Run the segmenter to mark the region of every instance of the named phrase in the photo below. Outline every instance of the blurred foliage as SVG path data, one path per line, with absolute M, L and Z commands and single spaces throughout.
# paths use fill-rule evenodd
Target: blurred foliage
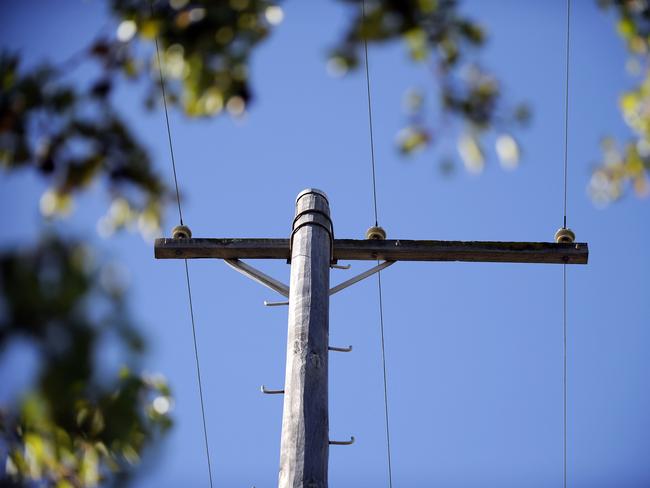
M 283 19 L 282 8 L 267 0 L 230 0 L 221 2 L 178 0 L 110 0 L 110 7 L 118 22 L 113 34 L 102 34 L 62 67 L 43 66 L 21 73 L 17 55 L 1 54 L 2 91 L 0 95 L 0 165 L 11 168 L 32 165 L 51 182 L 51 188 L 42 196 L 41 209 L 46 216 L 63 215 L 71 212 L 74 192 L 102 179 L 107 182 L 113 202 L 107 215 L 99 222 L 100 233 L 105 236 L 122 227 L 138 228 L 149 237 L 159 234 L 161 211 L 169 194 L 152 167 L 146 151 L 114 110 L 111 95 L 119 79 L 142 80 L 147 84 L 146 106 L 155 107 L 161 99 L 159 74 L 162 66 L 168 103 L 180 106 L 189 117 L 213 116 L 225 111 L 236 117 L 242 115 L 253 98 L 248 76 L 251 53 Z M 432 67 L 439 92 L 439 110 L 433 110 L 424 103 L 410 104 L 407 110 L 408 124 L 397 136 L 399 151 L 408 155 L 434 142 L 458 120 L 465 127 L 457 142 L 467 168 L 476 172 L 484 166 L 483 134 L 493 129 L 513 140 L 509 130 L 529 117 L 523 105 L 507 111 L 503 106 L 498 81 L 474 62 L 471 54 L 483 45 L 486 36 L 481 26 L 459 14 L 457 3 L 452 0 L 368 0 L 364 22 L 359 0 L 347 0 L 357 8 L 345 35 L 327 63 L 330 73 L 342 73 L 357 66 L 364 38 L 371 43 L 403 39 L 413 60 Z M 100 67 L 95 79 L 84 89 L 61 81 L 72 68 L 88 60 Z M 442 114 L 440 121 L 428 121 L 430 114 Z M 160 59 L 155 52 L 154 44 L 160 45 Z
M 144 347 L 144 341 L 128 318 L 124 302 L 124 283 L 108 265 L 97 268 L 88 249 L 76 242 L 47 237 L 33 249 L 7 250 L 0 254 L 0 352 L 4 352 L 17 339 L 26 340 L 35 348 L 39 359 L 33 390 L 14 406 L 1 410 L 2 446 L 7 452 L 5 482 L 26 483 L 30 480 L 45 480 L 48 486 L 66 487 L 95 486 L 104 481 L 125 481 L 132 466 L 137 463 L 144 448 L 171 425 L 168 413 L 172 396 L 163 378 L 139 376 L 130 373 Z M 96 355 L 103 342 L 110 340 L 117 344 L 127 363 L 115 377 L 97 372 Z
M 434 107 L 427 106 L 424 92 L 413 90 L 406 94 L 404 103 L 408 125 L 397 134 L 397 145 L 402 154 L 412 154 L 441 139 L 443 132 L 448 132 L 456 119 L 464 125 L 458 140 L 458 150 L 467 169 L 472 172 L 481 172 L 485 161 L 483 146 L 486 133 L 496 130 L 516 146 L 516 141 L 507 131 L 528 121 L 529 112 L 523 104 L 508 110 L 501 101 L 502 94 L 499 82 L 476 62 L 473 56 L 486 41 L 486 34 L 480 25 L 460 14 L 456 0 L 366 0 L 365 17 L 359 0 L 346 0 L 357 6 L 357 13 L 353 18 L 342 41 L 332 52 L 327 68 L 333 75 L 341 75 L 361 64 L 364 40 L 377 43 L 400 40 L 405 42 L 411 60 L 429 66 L 435 77 L 435 86 L 438 91 L 438 104 Z M 517 147 L 506 154 L 497 148 L 497 154 L 506 167 L 512 167 L 520 152 Z M 428 121 L 430 114 L 437 114 L 440 120 Z
M 283 19 L 282 7 L 268 0 L 107 0 L 115 20 L 115 30 L 90 41 L 74 56 L 57 66 L 45 64 L 25 69 L 16 53 L 0 52 L 0 167 L 7 171 L 33 170 L 49 184 L 39 203 L 46 219 L 71 213 L 75 197 L 97 184 L 106 189 L 111 199 L 106 214 L 99 220 L 98 230 L 104 237 L 121 228 L 137 228 L 147 237 L 159 234 L 163 209 L 171 195 L 138 137 L 119 115 L 113 100 L 116 85 L 127 80 L 145 84 L 144 106 L 155 109 L 161 102 L 160 74 L 164 76 L 167 101 L 190 117 L 243 116 L 253 99 L 249 73 L 251 55 Z M 49 234 L 32 249 L 7 249 L 0 254 L 0 356 L 22 339 L 37 351 L 38 365 L 31 389 L 14 404 L 0 408 L 0 451 L 6 462 L 0 485 L 76 487 L 104 484 L 125 485 L 139 458 L 170 425 L 171 394 L 163 378 L 135 374 L 145 344 L 128 315 L 118 274 L 93 264 L 87 246 Z M 327 61 L 327 71 L 336 77 L 361 66 L 365 39 L 371 44 L 404 41 L 410 59 L 431 71 L 436 98 L 428 103 L 428 90 L 411 90 L 403 97 L 407 125 L 397 136 L 398 150 L 409 155 L 441 140 L 448 130 L 459 134 L 456 147 L 468 171 L 480 172 L 485 165 L 487 140 L 491 142 L 504 169 L 517 168 L 521 152 L 513 132 L 531 117 L 525 105 L 506 106 L 499 81 L 478 63 L 477 56 L 487 39 L 483 27 L 460 12 L 455 0 L 366 0 L 365 20 L 359 0 L 343 0 L 354 8 L 350 23 Z M 602 203 L 618 199 L 630 184 L 639 195 L 647 195 L 650 163 L 650 69 L 648 65 L 650 34 L 650 9 L 646 0 L 598 0 L 603 8 L 615 9 L 619 17 L 618 28 L 630 51 L 629 67 L 640 83 L 621 97 L 621 109 L 636 138 L 621 148 L 611 139 L 604 140 L 604 160 L 594 174 L 589 188 L 595 200 Z M 109 339 L 118 344 L 126 366 L 118 373 L 103 375 L 97 361 L 97 352 Z M 85 62 L 92 66 L 90 79 L 83 83 L 70 81 L 73 70 Z M 440 167 L 446 175 L 454 170 L 453 158 L 445 157 Z
M 112 107 L 108 98 L 112 84 L 103 74 L 86 91 L 60 81 L 65 70 L 47 66 L 40 66 L 27 73 L 20 73 L 18 55 L 0 54 L 0 167 L 10 170 L 30 167 L 49 181 L 50 187 L 41 198 L 40 207 L 45 217 L 70 213 L 73 194 L 86 189 L 99 180 L 105 181 L 113 200 L 127 205 L 131 211 L 129 217 L 110 222 L 115 228 L 136 222 L 145 233 L 154 234 L 158 228 L 163 204 L 168 192 L 153 168 L 148 154 Z
M 12 169 L 31 165 L 52 184 L 41 199 L 41 211 L 47 217 L 70 214 L 74 193 L 102 180 L 107 183 L 112 202 L 109 210 L 98 224 L 99 233 L 105 236 L 120 228 L 138 228 L 147 238 L 160 235 L 161 213 L 169 195 L 157 172 L 153 170 L 148 154 L 131 129 L 122 121 L 114 108 L 111 95 L 120 79 L 145 80 L 149 89 L 144 103 L 151 109 L 161 100 L 160 68 L 153 41 L 160 45 L 160 58 L 168 103 L 181 106 L 188 116 L 213 116 L 226 109 L 232 116 L 241 116 L 252 98 L 248 81 L 249 59 L 252 49 L 269 34 L 271 26 L 282 21 L 282 9 L 266 0 L 232 0 L 220 2 L 177 0 L 164 1 L 130 0 L 110 0 L 110 6 L 118 21 L 114 34 L 100 36 L 61 66 L 44 65 L 22 73 L 18 55 L 0 52 L 0 167 Z M 100 71 L 86 89 L 62 81 L 70 71 L 85 62 L 94 63 Z
M 603 9 L 614 9 L 618 17 L 617 30 L 626 43 L 629 55 L 627 70 L 637 83 L 635 87 L 622 94 L 619 103 L 624 120 L 633 132 L 633 139 L 621 145 L 609 136 L 602 141 L 603 158 L 593 173 L 588 188 L 590 195 L 596 204 L 605 205 L 622 198 L 630 187 L 638 197 L 647 197 L 650 193 L 650 185 L 648 181 L 650 169 L 650 4 L 647 0 L 597 0 Z
M 98 230 L 104 237 L 121 228 L 137 228 L 148 238 L 159 234 L 162 211 L 170 195 L 135 132 L 124 123 L 114 106 L 115 85 L 123 81 L 143 81 L 148 87 L 144 105 L 152 109 L 161 100 L 160 69 L 165 77 L 167 101 L 182 108 L 190 116 L 212 116 L 224 110 L 235 116 L 242 115 L 252 97 L 248 81 L 248 64 L 251 51 L 268 33 L 271 25 L 282 21 L 282 9 L 265 1 L 232 0 L 221 2 L 155 1 L 109 1 L 118 23 L 113 35 L 101 35 L 59 66 L 45 64 L 24 69 L 18 54 L 0 53 L 0 167 L 9 172 L 28 168 L 44 177 L 49 184 L 39 203 L 45 218 L 70 214 L 75 196 L 98 184 L 107 189 L 111 199 L 107 213 L 98 221 Z M 144 341 L 128 318 L 122 289 L 106 269 L 96 270 L 89 262 L 86 247 L 51 235 L 32 250 L 8 249 L 0 257 L 0 355 L 24 340 L 34 349 L 39 360 L 35 379 L 14 403 L 1 408 L 0 458 L 4 465 L 0 485 L 76 487 L 111 484 L 124 486 L 144 452 L 171 424 L 169 412 L 174 400 L 163 378 L 132 374 L 144 351 Z M 108 340 L 112 352 L 117 341 L 126 366 L 112 377 L 102 376 L 97 355 Z M 72 72 L 82 64 L 91 66 L 89 82 L 70 82 Z M 153 42 L 160 46 L 160 64 Z
M 252 97 L 249 82 L 249 56 L 259 42 L 266 38 L 272 25 L 282 21 L 282 10 L 271 2 L 264 0 L 193 1 L 183 0 L 158 1 L 152 2 L 140 0 L 111 0 L 112 9 L 116 16 L 122 20 L 117 29 L 117 39 L 105 42 L 111 52 L 116 44 L 133 43 L 139 38 L 149 42 L 157 38 L 161 49 L 163 72 L 167 83 L 168 102 L 180 104 L 189 116 L 209 116 L 218 114 L 225 108 L 233 115 L 241 115 Z M 128 57 L 121 66 L 129 76 L 138 72 L 135 67 L 142 65 L 137 58 Z M 159 94 L 160 87 L 157 78 L 153 76 L 147 104 L 153 105 Z M 152 52 L 148 65 L 159 70 L 156 56 Z

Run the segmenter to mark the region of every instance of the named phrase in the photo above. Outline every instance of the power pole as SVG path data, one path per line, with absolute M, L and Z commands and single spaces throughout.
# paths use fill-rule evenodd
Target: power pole
M 363 279 L 399 261 L 456 261 L 566 264 L 586 264 L 588 260 L 588 244 L 573 242 L 575 237 L 569 229 L 560 229 L 556 235 L 556 242 L 480 242 L 412 240 L 386 240 L 383 228 L 370 228 L 365 240 L 335 239 L 327 197 L 321 190 L 307 189 L 298 194 L 290 239 L 247 239 L 191 238 L 191 231 L 185 226 L 175 227 L 172 238 L 156 239 L 154 256 L 159 259 L 184 259 L 207 258 L 223 259 L 228 265 L 257 282 L 289 298 L 288 302 L 264 303 L 268 305 L 289 305 L 285 389 L 272 391 L 261 388 L 264 393 L 285 393 L 281 440 L 279 488 L 324 488 L 328 486 L 328 453 L 330 444 L 350 444 L 355 441 L 331 441 L 328 436 L 328 351 L 347 351 L 351 350 L 329 346 L 329 297 Z M 329 270 L 339 259 L 378 261 L 384 262 L 332 288 L 329 284 Z M 284 259 L 291 263 L 290 287 L 272 278 L 239 259 Z
M 291 267 L 285 385 L 280 458 L 279 487 L 326 487 L 328 479 L 328 367 L 329 323 L 329 273 L 333 243 L 333 233 L 328 202 L 325 194 L 317 190 L 305 190 L 299 194 L 296 200 L 296 210 L 290 242 L 291 252 Z

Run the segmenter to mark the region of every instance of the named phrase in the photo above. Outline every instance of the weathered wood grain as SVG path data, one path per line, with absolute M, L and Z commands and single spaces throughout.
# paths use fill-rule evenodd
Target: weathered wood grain
M 329 222 L 329 208 L 326 198 L 319 193 L 302 192 L 296 202 L 296 213 L 299 217 L 295 220 L 291 264 L 285 390 L 282 426 L 279 483 L 279 488 L 326 488 L 328 484 L 329 425 L 328 418 L 329 277 L 331 238 L 327 228 L 315 221 L 324 218 Z M 309 210 L 319 211 L 319 219 L 314 219 Z
M 375 241 L 336 239 L 334 247 L 335 259 L 356 260 L 417 261 L 454 261 L 487 262 L 579 264 L 586 264 L 588 260 L 588 245 L 584 243 L 563 244 L 540 242 L 512 242 L 466 241 L 408 240 L 393 240 Z
M 289 239 L 285 238 L 280 239 L 236 238 L 203 238 L 181 239 L 161 238 L 155 240 L 154 251 L 155 259 L 195 259 L 206 258 L 229 259 L 289 259 Z
M 434 261 L 502 262 L 515 263 L 580 264 L 587 264 L 589 252 L 587 243 L 562 244 L 545 242 L 448 241 L 428 240 L 388 240 L 380 241 L 341 239 L 335 239 L 334 244 L 334 259 L 339 260 Z M 289 239 L 157 239 L 155 243 L 155 257 L 159 259 L 180 259 L 203 258 L 234 259 L 289 259 Z

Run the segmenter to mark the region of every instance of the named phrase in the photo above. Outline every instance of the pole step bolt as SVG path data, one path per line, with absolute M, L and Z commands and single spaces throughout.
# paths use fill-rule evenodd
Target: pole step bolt
M 192 237 L 192 233 L 189 227 L 184 225 L 180 225 L 175 227 L 172 229 L 172 238 L 175 239 L 188 239 Z
M 568 228 L 562 227 L 555 233 L 555 239 L 556 243 L 573 243 L 575 240 L 575 234 L 572 230 Z
M 366 231 L 366 235 L 365 236 L 367 240 L 385 240 L 386 238 L 386 232 L 382 227 L 376 226 L 372 226 Z

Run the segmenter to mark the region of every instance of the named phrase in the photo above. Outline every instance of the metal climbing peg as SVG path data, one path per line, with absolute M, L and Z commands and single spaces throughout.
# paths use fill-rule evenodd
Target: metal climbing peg
M 262 385 L 260 389 L 261 392 L 265 394 L 283 394 L 285 393 L 284 389 L 278 390 L 272 390 L 266 389 L 265 385 Z
M 355 441 L 355 437 L 353 436 L 351 436 L 349 441 L 341 441 L 329 440 L 329 444 L 332 445 L 352 445 Z

